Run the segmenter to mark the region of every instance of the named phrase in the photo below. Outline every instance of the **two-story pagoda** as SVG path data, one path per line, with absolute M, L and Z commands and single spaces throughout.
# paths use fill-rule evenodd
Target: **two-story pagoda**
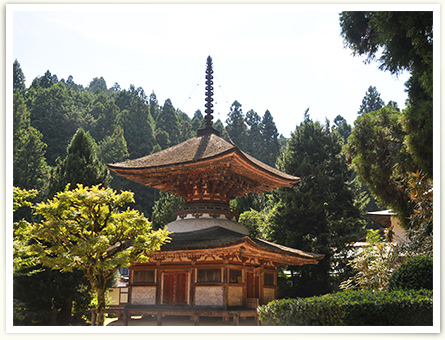
M 206 75 L 206 113 L 204 127 L 197 132 L 197 136 L 175 146 L 138 159 L 108 165 L 110 169 L 119 175 L 148 186 L 179 195 L 185 199 L 184 207 L 176 213 L 176 220 L 167 225 L 172 241 L 162 246 L 161 250 L 150 255 L 149 261 L 145 263 L 134 263 L 129 269 L 129 291 L 128 302 L 130 306 L 183 306 L 190 309 L 207 307 L 226 310 L 241 308 L 253 308 L 260 304 L 267 303 L 277 297 L 277 266 L 289 265 L 317 264 L 324 256 L 282 246 L 250 236 L 245 226 L 237 222 L 237 214 L 230 209 L 229 201 L 239 196 L 244 196 L 251 192 L 262 193 L 281 187 L 291 186 L 299 181 L 298 177 L 291 176 L 269 166 L 246 154 L 236 146 L 219 137 L 219 132 L 212 127 L 213 76 L 212 59 L 208 56 Z

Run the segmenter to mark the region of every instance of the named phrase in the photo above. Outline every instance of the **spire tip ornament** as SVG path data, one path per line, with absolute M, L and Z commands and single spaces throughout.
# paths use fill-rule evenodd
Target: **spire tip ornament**
M 213 123 L 213 103 L 212 105 L 213 99 L 213 68 L 212 59 L 209 55 L 207 59 L 206 78 L 206 84 L 205 91 L 206 99 L 205 97 L 206 102 L 205 106 L 206 108 L 205 112 L 206 114 L 204 118 L 204 128 L 197 131 L 197 136 L 201 136 L 209 133 L 213 133 L 219 136 L 219 132 L 212 127 Z

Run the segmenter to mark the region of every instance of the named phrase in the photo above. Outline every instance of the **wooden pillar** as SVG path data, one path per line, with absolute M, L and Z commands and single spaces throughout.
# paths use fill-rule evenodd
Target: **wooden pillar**
M 157 314 L 157 326 L 162 326 L 162 312 L 158 311 Z
M 224 264 L 223 271 L 223 305 L 226 309 L 228 306 L 228 294 L 229 276 L 229 269 L 228 260 L 224 260 L 225 266 Z
M 234 313 L 233 318 L 234 326 L 239 326 L 239 313 Z
M 126 310 L 124 313 L 124 321 L 123 319 L 124 323 L 124 326 L 128 326 L 128 322 L 129 316 Z
M 194 320 L 194 326 L 199 326 L 199 315 L 196 311 L 193 316 Z
M 162 276 L 160 264 L 161 261 L 157 261 L 156 263 L 156 267 L 155 272 L 156 273 L 155 277 L 156 289 L 155 304 L 157 305 L 161 305 L 162 303 L 162 297 L 161 292 L 162 288 Z

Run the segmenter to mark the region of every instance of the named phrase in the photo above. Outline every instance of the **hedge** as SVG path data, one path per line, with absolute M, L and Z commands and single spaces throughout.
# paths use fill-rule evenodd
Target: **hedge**
M 275 300 L 266 305 L 258 307 L 259 319 L 262 325 L 269 326 L 432 326 L 433 315 L 432 292 L 428 290 L 410 291 L 379 291 L 375 292 L 362 290 L 363 291 L 345 291 L 322 296 L 299 299 L 293 299 Z
M 433 260 L 431 257 L 423 256 L 417 256 L 409 259 L 400 266 L 391 276 L 388 283 L 388 290 L 415 290 L 426 289 L 433 290 Z

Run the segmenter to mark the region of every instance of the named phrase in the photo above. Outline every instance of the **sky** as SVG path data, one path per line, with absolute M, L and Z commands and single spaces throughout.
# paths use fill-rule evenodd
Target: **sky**
M 214 120 L 221 119 L 224 123 L 232 103 L 236 100 L 240 103 L 244 114 L 252 109 L 262 117 L 267 109 L 272 115 L 279 133 L 288 138 L 304 118 L 304 112 L 309 108 L 309 116 L 324 123 L 327 118 L 332 122 L 337 115 L 344 117 L 352 126 L 368 86 L 375 86 L 384 102 L 394 101 L 403 110 L 407 97 L 404 84 L 410 75 L 405 72 L 398 76 L 379 70 L 377 62 L 364 63 L 364 57 L 354 57 L 351 50 L 345 48 L 340 34 L 339 13 L 343 10 L 351 10 L 350 6 L 331 5 L 311 6 L 292 4 L 271 5 L 265 4 L 148 4 L 144 5 L 7 5 L 12 45 L 7 51 L 7 61 L 11 65 L 17 58 L 26 78 L 26 86 L 30 85 L 33 79 L 44 75 L 47 70 L 65 80 L 71 75 L 75 83 L 87 87 L 94 77 L 103 77 L 110 88 L 117 82 L 123 90 L 132 85 L 143 88 L 147 96 L 154 92 L 161 106 L 169 98 L 175 107 L 192 117 L 197 109 L 205 111 L 205 73 L 207 56 L 212 56 L 214 75 Z M 369 9 L 355 6 L 351 9 Z

